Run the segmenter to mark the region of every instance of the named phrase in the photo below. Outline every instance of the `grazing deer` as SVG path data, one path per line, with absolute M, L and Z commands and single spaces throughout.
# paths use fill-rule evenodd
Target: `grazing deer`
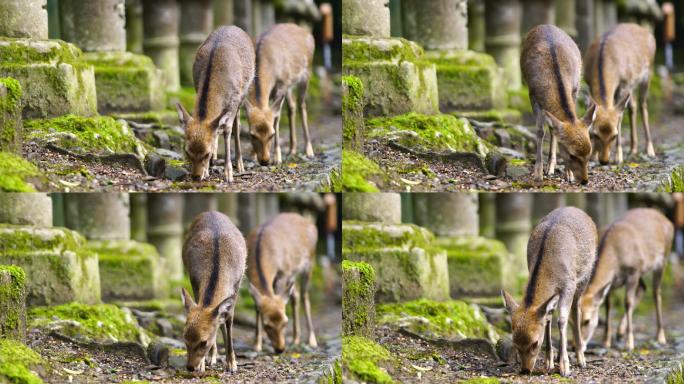
M 187 349 L 187 370 L 204 372 L 206 355 L 210 354 L 209 366 L 216 363 L 218 348 L 216 341 L 218 327 L 221 326 L 226 349 L 226 358 L 227 370 L 233 373 L 237 371 L 237 364 L 232 342 L 232 326 L 234 311 L 240 285 L 246 266 L 247 249 L 243 236 L 227 216 L 218 212 L 205 212 L 196 216 L 189 229 L 183 247 L 183 262 L 191 283 L 195 299 L 183 288 L 181 296 L 187 316 L 183 336 Z
M 652 67 L 656 50 L 656 41 L 651 32 L 637 24 L 620 24 L 592 43 L 585 56 L 584 75 L 596 105 L 596 118 L 592 131 L 594 150 L 601 164 L 607 164 L 610 160 L 612 143 L 616 142 L 616 163 L 623 163 L 623 154 L 621 144 L 621 127 L 625 108 L 629 106 L 630 114 L 631 140 L 630 155 L 637 155 L 637 102 L 633 95 L 635 89 L 639 88 L 639 101 L 646 138 L 646 152 L 649 157 L 654 157 L 655 153 L 650 131 L 647 99 Z
M 627 337 L 626 346 L 629 351 L 634 350 L 634 339 L 632 325 L 632 313 L 638 300 L 637 296 L 642 277 L 648 273 L 653 273 L 653 293 L 656 305 L 657 333 L 657 341 L 662 344 L 667 343 L 662 318 L 661 283 L 664 265 L 671 249 L 674 233 L 674 225 L 657 210 L 640 208 L 628 211 L 625 215 L 610 225 L 603 233 L 599 243 L 597 255 L 598 259 L 588 286 L 581 300 L 582 326 L 582 333 L 586 344 L 591 338 L 598 323 L 598 311 L 601 303 L 605 301 L 606 317 L 604 339 L 603 344 L 608 349 L 611 345 L 611 328 L 610 313 L 611 309 L 610 292 L 626 285 L 625 303 L 625 319 Z
M 530 274 L 522 305 L 518 304 L 506 291 L 502 291 L 506 309 L 511 315 L 513 342 L 521 359 L 521 373 L 528 373 L 532 371 L 542 344 L 546 337 L 546 368 L 551 371 L 554 366 L 553 351 L 551 341 L 552 314 L 557 307 L 559 311 L 558 325 L 560 333 L 560 375 L 569 376 L 571 371 L 567 351 L 566 325 L 571 315 L 578 364 L 582 367 L 586 366 L 583 344 L 579 328 L 580 315 L 578 309 L 580 298 L 588 282 L 595 259 L 597 233 L 595 225 L 591 218 L 581 210 L 573 207 L 557 208 L 547 215 L 533 231 L 528 242 L 527 255 L 528 267 Z
M 292 298 L 293 332 L 293 343 L 297 345 L 300 341 L 299 312 L 299 292 L 295 284 L 296 278 L 300 277 L 304 306 L 308 329 L 308 344 L 312 347 L 318 347 L 312 321 L 308 289 L 315 258 L 315 249 L 318 236 L 316 226 L 300 215 L 292 213 L 284 213 L 276 216 L 252 232 L 248 237 L 248 264 L 249 290 L 256 304 L 257 322 L 255 350 L 262 351 L 262 334 L 264 328 L 276 353 L 281 353 L 286 349 L 285 331 L 288 321 L 286 314 L 286 304 Z
M 193 178 L 201 180 L 208 177 L 211 160 L 217 160 L 219 131 L 222 131 L 225 143 L 225 179 L 229 182 L 233 182 L 233 172 L 231 159 L 230 140 L 233 134 L 235 139 L 237 171 L 244 172 L 239 135 L 240 108 L 247 95 L 254 76 L 255 54 L 252 40 L 243 30 L 234 26 L 223 26 L 212 32 L 198 49 L 193 67 L 193 74 L 195 89 L 197 93 L 193 116 L 189 114 L 181 104 L 177 103 L 178 116 L 185 131 L 185 154 L 191 165 Z
M 560 144 L 560 153 L 565 165 L 565 175 L 568 182 L 573 182 L 576 177 L 581 184 L 588 184 L 588 163 L 591 152 L 589 129 L 595 118 L 595 106 L 590 107 L 582 119 L 577 118 L 575 102 L 580 83 L 582 61 L 579 49 L 573 40 L 562 30 L 552 25 L 540 25 L 530 30 L 522 46 L 521 67 L 524 79 L 529 88 L 529 96 L 536 119 L 537 130 L 536 157 L 534 175 L 536 182 L 541 183 L 543 179 L 543 145 L 545 133 L 544 125 L 546 121 L 550 126 L 551 142 L 548 170 L 549 175 L 555 173 L 556 161 L 556 152 Z
M 285 100 L 287 101 L 290 132 L 290 155 L 296 154 L 297 149 L 295 124 L 296 106 L 299 106 L 306 143 L 306 154 L 309 158 L 314 156 L 309 129 L 306 99 L 315 45 L 313 36 L 305 29 L 294 24 L 277 24 L 260 36 L 256 48 L 256 77 L 246 103 L 246 107 L 252 145 L 258 161 L 261 165 L 269 165 L 271 144 L 274 140 L 275 152 L 275 164 L 282 164 L 282 158 L 280 144 L 279 127 L 282 108 Z M 298 89 L 297 102 L 295 103 L 293 92 L 294 88 Z

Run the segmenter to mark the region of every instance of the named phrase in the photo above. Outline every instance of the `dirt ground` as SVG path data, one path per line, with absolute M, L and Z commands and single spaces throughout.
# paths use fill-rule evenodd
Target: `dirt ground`
M 149 363 L 134 349 L 124 349 L 114 352 L 88 348 L 58 338 L 36 329 L 31 330 L 28 335 L 27 345 L 34 349 L 49 362 L 53 369 L 53 374 L 45 381 L 51 383 L 63 383 L 70 382 L 79 383 L 145 381 L 168 383 L 198 383 L 225 382 L 248 383 L 302 383 L 315 382 L 324 375 L 330 372 L 335 360 L 341 357 L 341 306 L 333 298 L 313 308 L 314 314 L 313 318 L 319 347 L 315 350 L 305 345 L 291 346 L 281 355 L 275 355 L 268 341 L 264 340 L 264 351 L 260 353 L 253 352 L 254 327 L 235 324 L 233 334 L 238 363 L 238 372 L 234 374 L 224 372 L 225 354 L 223 343 L 219 340 L 220 348 L 219 362 L 202 373 L 191 374 L 185 370 L 185 357 L 171 354 L 168 366 L 158 367 Z M 288 341 L 290 341 L 291 327 L 288 327 Z M 304 321 L 302 325 L 304 333 L 307 327 Z

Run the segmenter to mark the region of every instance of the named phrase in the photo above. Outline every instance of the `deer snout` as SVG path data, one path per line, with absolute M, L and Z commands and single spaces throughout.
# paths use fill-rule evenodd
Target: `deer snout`
M 588 184 L 588 178 L 583 178 L 580 182 L 581 186 L 582 184 L 583 186 Z
M 263 159 L 259 159 L 259 164 L 263 166 L 268 166 L 270 162 L 271 161 L 267 158 L 261 158 Z
M 186 367 L 189 372 L 193 372 L 195 369 L 196 368 L 192 365 L 187 365 Z
M 531 372 L 532 371 L 528 368 L 521 368 L 520 373 L 523 374 L 530 374 Z
M 285 350 L 285 348 L 283 347 L 274 347 L 275 352 L 278 354 L 282 354 Z

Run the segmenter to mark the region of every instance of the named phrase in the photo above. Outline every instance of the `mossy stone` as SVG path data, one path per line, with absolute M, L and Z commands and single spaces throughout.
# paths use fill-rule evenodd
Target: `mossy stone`
M 10 225 L 2 224 L 0 228 L 0 264 L 16 265 L 23 268 L 27 277 L 27 304 L 32 305 L 52 305 L 75 300 L 86 303 L 97 303 L 100 299 L 100 285 L 97 255 L 86 248 L 86 240 L 79 234 L 64 228 L 43 228 L 30 226 Z
M 88 248 L 98 254 L 102 297 L 104 301 L 121 300 L 148 300 L 156 298 L 165 298 L 168 294 L 168 286 L 161 270 L 159 254 L 153 245 L 130 240 L 111 240 L 107 241 L 88 241 Z
M 11 77 L 19 81 L 23 90 L 21 102 L 23 119 L 52 117 L 70 113 L 86 116 L 91 116 L 97 114 L 97 105 L 93 67 L 80 61 L 81 51 L 73 45 L 57 40 L 44 40 L 14 39 L 0 38 L 0 57 L 4 58 L 0 66 L 0 76 Z
M 342 358 L 343 376 L 348 379 L 371 383 L 384 384 L 389 384 L 395 382 L 384 367 L 394 365 L 397 360 L 387 349 L 368 338 L 360 336 L 343 336 L 342 341 Z
M 0 152 L 0 191 L 7 192 L 35 192 L 35 186 L 41 184 L 44 178 L 36 166 L 21 157 L 11 153 L 5 152 Z
M 462 236 L 460 237 L 446 237 L 437 239 L 436 244 L 446 250 L 449 271 L 450 293 L 452 298 L 467 296 L 481 297 L 499 295 L 503 285 L 503 274 L 502 261 L 506 259 L 508 253 L 504 244 L 499 241 L 476 236 Z
M 354 76 L 344 76 L 342 79 L 342 102 L 343 124 L 343 148 L 359 151 L 363 148 L 364 138 L 364 118 L 363 114 L 364 108 L 364 89 L 363 84 L 360 79 Z
M 348 192 L 377 192 L 379 191 L 374 180 L 379 181 L 384 179 L 384 175 L 378 164 L 367 158 L 362 154 L 352 150 L 343 149 L 342 156 L 341 191 Z
M 387 246 L 388 247 L 396 247 L 404 249 L 410 249 L 414 247 L 419 247 L 423 248 L 429 246 L 434 240 L 434 235 L 426 229 L 412 224 L 395 224 L 367 223 L 356 221 L 344 220 L 342 231 L 343 236 L 342 245 L 343 249 L 371 248 Z
M 0 337 L 8 338 L 23 341 L 26 335 L 26 276 L 22 268 L 16 266 L 6 265 L 0 265 Z
M 454 112 L 452 114 L 457 117 L 482 122 L 490 122 L 512 124 L 520 124 L 522 121 L 522 115 L 520 111 L 512 109 L 492 109 L 490 110 L 460 111 Z
M 0 382 L 6 383 L 29 384 L 40 384 L 44 382 L 36 372 L 44 372 L 48 369 L 45 362 L 39 354 L 20 342 L 15 340 L 0 338 Z
M 374 304 L 375 288 L 375 271 L 369 264 L 362 262 L 355 262 L 343 259 L 342 264 L 343 296 L 342 302 L 343 314 L 343 335 L 359 335 L 368 336 L 372 335 L 375 319 L 375 308 Z
M 16 154 L 21 154 L 22 150 L 22 133 L 23 127 L 21 114 L 22 112 L 21 98 L 22 94 L 22 88 L 18 81 L 12 78 L 0 78 L 0 151 L 12 152 Z
M 161 71 L 156 68 L 149 57 L 128 52 L 105 52 L 101 53 L 87 53 L 83 55 L 83 60 L 94 67 L 98 107 L 98 112 L 102 114 L 129 112 L 143 112 L 163 109 L 165 104 L 165 95 L 163 91 Z

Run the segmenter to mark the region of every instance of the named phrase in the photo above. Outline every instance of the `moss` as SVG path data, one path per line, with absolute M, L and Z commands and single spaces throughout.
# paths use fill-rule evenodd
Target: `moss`
M 658 188 L 658 192 L 664 192 L 671 193 L 680 192 L 684 192 L 684 166 L 682 166 L 674 169 L 671 173 L 669 179 L 661 183 L 661 184 Z
M 7 152 L 0 152 L 0 190 L 7 192 L 35 192 L 35 188 L 30 182 L 38 179 L 41 175 L 36 166 L 20 157 Z
M 384 39 L 376 39 L 364 37 L 359 37 L 343 36 L 343 44 L 342 48 L 343 62 L 344 66 L 351 63 L 356 62 L 385 61 L 395 62 L 402 61 L 412 61 L 420 58 L 423 54 L 423 50 L 418 44 L 402 38 Z
M 145 337 L 134 318 L 128 313 L 123 311 L 115 305 L 108 304 L 88 305 L 72 302 L 72 303 L 51 307 L 35 307 L 29 310 L 30 327 L 47 327 L 56 320 L 70 320 L 70 323 L 62 322 L 62 332 L 71 337 L 86 338 L 102 341 L 127 341 L 138 342 Z
M 28 138 L 43 141 L 56 141 L 58 146 L 79 152 L 104 154 L 119 153 L 131 153 L 136 154 L 144 151 L 142 142 L 139 141 L 128 127 L 110 117 L 94 117 L 88 118 L 70 114 L 52 119 L 38 119 L 25 122 L 25 126 L 28 132 Z
M 0 56 L 4 63 L 50 63 L 71 62 L 77 59 L 81 56 L 81 51 L 74 45 L 58 40 L 51 40 L 47 41 L 43 40 L 0 38 Z
M 394 381 L 384 368 L 382 368 L 378 365 L 386 365 L 394 363 L 395 359 L 387 349 L 371 340 L 360 336 L 345 336 L 342 340 L 342 362 L 344 369 L 348 371 L 356 378 L 371 383 L 377 383 L 382 384 L 393 383 Z
M 361 150 L 363 143 L 363 133 L 364 123 L 363 119 L 364 99 L 364 88 L 363 84 L 359 78 L 354 76 L 344 76 L 342 80 L 343 88 L 342 110 L 343 112 L 343 147 L 352 149 Z
M 512 109 L 489 109 L 491 110 L 475 111 L 462 111 L 453 113 L 454 116 L 471 120 L 486 122 L 509 123 L 513 124 L 521 122 L 521 114 L 519 111 Z
M 180 102 L 184 106 L 188 112 L 193 113 L 196 95 L 194 88 L 190 87 L 182 87 L 179 91 L 167 93 L 167 108 L 172 110 L 176 110 L 176 103 Z
M 405 249 L 410 249 L 416 247 L 426 248 L 434 241 L 434 235 L 424 228 L 411 224 L 392 225 L 384 224 L 364 223 L 347 220 L 343 222 L 343 248 L 353 250 L 361 248 L 384 247 L 399 247 Z
M 357 152 L 349 150 L 343 150 L 342 157 L 342 162 L 341 183 L 342 191 L 349 192 L 378 192 L 378 188 L 371 182 L 368 179 L 382 174 L 380 168 L 376 163 Z
M 458 383 L 463 384 L 499 384 L 500 382 L 501 381 L 497 378 L 493 377 L 479 377 L 475 378 L 471 378 L 466 380 L 462 380 L 458 381 Z
M 372 266 L 363 262 L 355 262 L 347 260 L 342 260 L 343 292 L 343 298 L 342 302 L 343 310 L 343 331 L 345 335 L 357 334 L 358 335 L 367 335 L 371 334 L 374 321 L 375 272 Z
M 0 100 L 0 111 L 8 111 L 13 110 L 18 107 L 21 99 L 22 93 L 22 89 L 20 83 L 16 79 L 10 78 L 0 78 L 0 87 L 4 88 L 6 91 L 5 95 Z
M 38 384 L 44 382 L 32 370 L 37 367 L 45 364 L 40 355 L 28 347 L 19 342 L 7 339 L 0 339 L 0 381 L 18 384 Z
M 451 115 L 425 115 L 414 113 L 410 113 L 405 115 L 388 118 L 383 117 L 370 119 L 366 121 L 369 131 L 368 138 L 381 138 L 394 141 L 403 146 L 420 151 L 451 152 L 474 152 L 483 156 L 488 153 L 488 148 L 479 138 L 467 120 L 457 118 Z
M 678 367 L 672 370 L 667 376 L 665 380 L 666 384 L 684 384 L 684 362 L 680 363 Z
M 25 332 L 25 318 L 26 276 L 24 270 L 18 266 L 6 265 L 0 265 L 0 276 L 7 276 L 8 281 L 0 281 L 0 308 L 2 308 L 2 313 L 0 313 L 0 336 L 18 339 L 23 339 Z
M 441 238 L 437 240 L 436 244 L 447 251 L 447 259 L 449 267 L 450 287 L 450 293 L 452 297 L 458 297 L 464 295 L 475 295 L 479 296 L 498 295 L 502 287 L 503 279 L 502 264 L 508 253 L 504 244 L 500 241 L 473 236 L 463 236 L 465 237 Z
M 398 320 L 407 316 L 423 318 L 428 321 L 417 321 L 411 322 L 410 328 L 415 332 L 435 337 L 440 337 L 459 340 L 465 338 L 481 338 L 496 342 L 499 337 L 499 332 L 487 322 L 487 320 L 478 307 L 470 305 L 462 301 L 454 300 L 440 302 L 423 299 L 395 304 L 383 304 L 376 307 L 379 323 L 394 323 Z
M 532 107 L 529 98 L 529 92 L 528 88 L 523 86 L 518 90 L 507 90 L 508 107 L 512 109 L 517 110 L 524 114 L 532 114 Z

